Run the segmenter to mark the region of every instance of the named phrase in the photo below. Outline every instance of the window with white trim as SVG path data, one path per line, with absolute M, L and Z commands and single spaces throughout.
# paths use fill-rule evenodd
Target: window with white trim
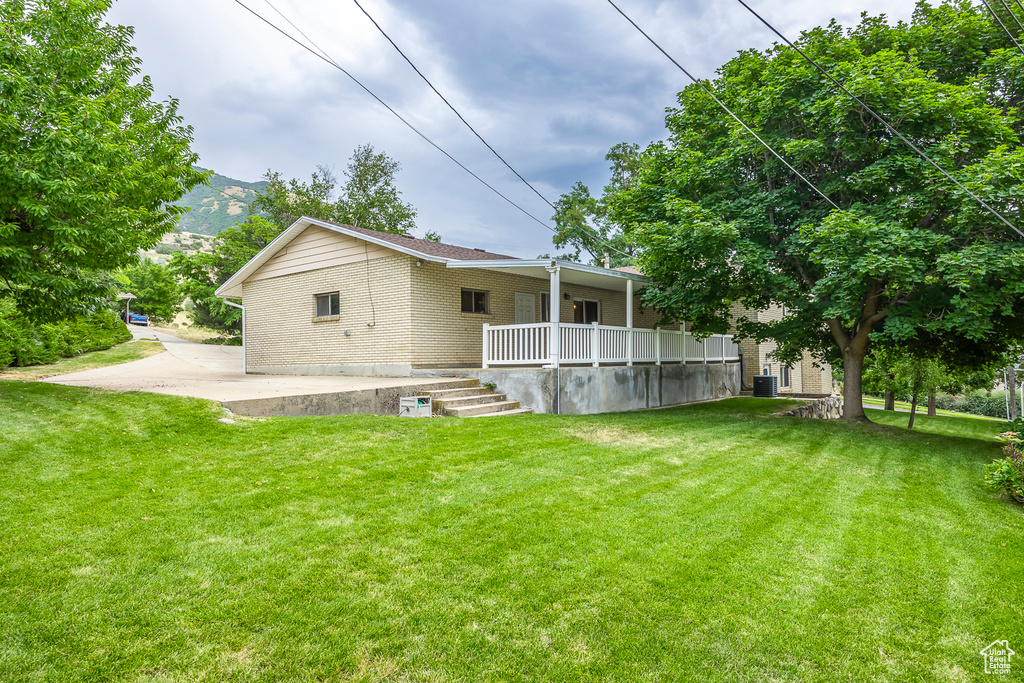
M 323 293 L 315 295 L 315 318 L 326 318 L 339 316 L 340 312 L 340 292 Z
M 485 291 L 465 289 L 461 290 L 461 311 L 464 313 L 489 314 L 489 293 Z
M 540 318 L 541 322 L 551 322 L 550 293 L 548 292 L 540 292 Z
M 789 388 L 791 385 L 791 366 L 780 366 L 780 388 Z

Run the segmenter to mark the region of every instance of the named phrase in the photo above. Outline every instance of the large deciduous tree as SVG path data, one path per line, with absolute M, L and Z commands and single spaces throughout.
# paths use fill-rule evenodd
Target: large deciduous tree
M 739 321 L 740 334 L 758 340 L 775 339 L 778 359 L 795 363 L 804 348 L 844 367 L 845 418 L 862 420 L 861 383 L 863 360 L 873 343 L 895 344 L 921 356 L 936 355 L 949 366 L 981 365 L 999 357 L 1024 330 L 1024 240 L 918 156 L 789 47 L 777 46 L 766 51 L 744 51 L 720 69 L 718 78 L 705 84 L 839 207 L 837 211 L 725 114 L 700 87 L 687 87 L 667 117 L 669 141 L 649 146 L 634 185 L 612 199 L 613 214 L 643 250 L 638 263 L 654 284 L 643 290 L 643 300 L 670 319 L 691 321 L 700 332 L 725 332 L 735 305 L 761 310 L 774 306 L 785 307 L 779 322 Z M 1023 58 L 990 19 L 964 1 L 932 5 L 920 3 L 910 24 L 888 25 L 882 17 L 866 17 L 850 32 L 834 24 L 804 33 L 797 43 L 841 82 L 970 189 L 1014 223 L 1022 226 L 1024 151 L 1020 147 Z
M 96 306 L 107 295 L 110 280 L 97 274 L 132 264 L 139 250 L 153 245 L 171 228 L 180 209 L 170 204 L 206 177 L 192 166 L 198 159 L 190 150 L 192 130 L 181 124 L 176 101 L 154 102 L 149 78 L 138 78 L 140 62 L 131 44 L 132 28 L 108 25 L 102 20 L 111 0 L 5 0 L 0 3 L 0 287 L 24 312 L 45 311 L 47 316 L 82 313 Z
M 415 227 L 416 211 L 411 205 L 402 201 L 400 192 L 395 185 L 395 177 L 401 164 L 384 153 L 376 153 L 370 144 L 356 147 L 345 172 L 346 180 L 338 193 L 338 180 L 329 166 L 319 165 L 308 184 L 297 179 L 284 180 L 279 173 L 270 171 L 264 176 L 268 184 L 252 203 L 252 211 L 260 213 L 283 230 L 302 216 L 343 223 L 383 232 L 409 234 Z
M 582 182 L 576 182 L 570 192 L 562 195 L 555 203 L 556 212 L 553 217 L 556 227 L 552 241 L 555 246 L 569 250 L 565 257 L 578 261 L 584 253 L 589 255 L 591 263 L 599 266 L 607 256 L 614 268 L 632 263 L 632 247 L 618 224 L 609 213 L 608 198 L 630 188 L 639 166 L 639 144 L 622 142 L 617 144 L 610 149 L 605 158 L 610 163 L 611 177 L 600 197 L 593 197 L 589 188 Z

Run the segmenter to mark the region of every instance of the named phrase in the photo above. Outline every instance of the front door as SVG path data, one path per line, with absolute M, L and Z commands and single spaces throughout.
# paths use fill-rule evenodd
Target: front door
M 532 324 L 536 322 L 535 307 L 535 295 L 531 294 L 515 293 L 515 320 L 516 324 Z

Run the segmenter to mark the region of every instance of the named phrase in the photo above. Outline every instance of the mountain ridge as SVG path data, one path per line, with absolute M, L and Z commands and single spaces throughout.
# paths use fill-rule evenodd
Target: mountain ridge
M 255 198 L 257 192 L 262 192 L 269 185 L 266 180 L 251 182 L 234 179 L 214 172 L 207 185 L 196 186 L 173 205 L 187 207 L 190 211 L 179 217 L 176 230 L 214 236 L 238 222 L 245 221 L 249 215 L 249 205 Z M 200 170 L 208 170 L 196 166 Z

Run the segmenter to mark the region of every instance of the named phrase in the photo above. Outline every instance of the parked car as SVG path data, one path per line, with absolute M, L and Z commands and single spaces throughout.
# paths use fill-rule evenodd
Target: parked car
M 121 319 L 129 324 L 144 326 L 149 326 L 150 324 L 148 316 L 132 312 L 125 313 L 124 311 L 119 314 Z

